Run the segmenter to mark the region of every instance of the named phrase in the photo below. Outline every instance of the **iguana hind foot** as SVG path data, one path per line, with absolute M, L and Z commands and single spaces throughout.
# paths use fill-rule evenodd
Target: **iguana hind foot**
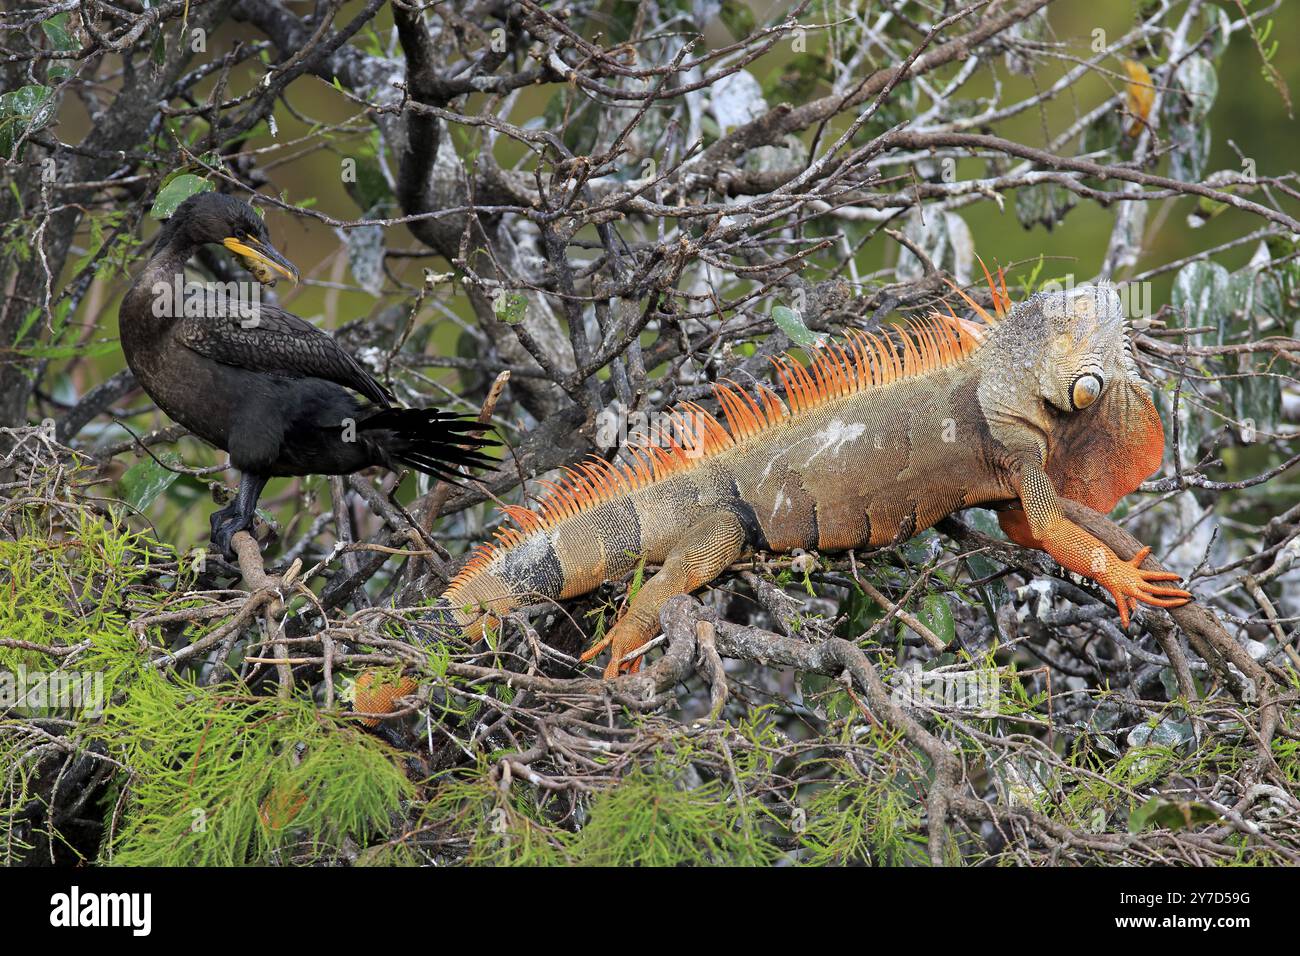
M 585 662 L 595 659 L 607 646 L 612 654 L 603 675 L 608 678 L 639 671 L 643 656 L 627 662 L 622 659 L 649 641 L 659 630 L 659 613 L 670 597 L 691 592 L 712 580 L 740 556 L 747 544 L 744 528 L 737 516 L 729 510 L 711 515 L 692 525 L 669 553 L 659 571 L 646 581 L 633 597 L 626 612 L 604 638 L 584 653 L 580 659 Z

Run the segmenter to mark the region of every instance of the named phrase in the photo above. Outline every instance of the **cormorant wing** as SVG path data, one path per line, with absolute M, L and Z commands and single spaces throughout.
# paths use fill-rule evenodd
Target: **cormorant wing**
M 385 409 L 393 403 L 394 396 L 328 334 L 288 311 L 265 303 L 250 306 L 250 315 L 242 316 L 235 310 L 214 303 L 206 315 L 181 317 L 173 326 L 178 340 L 193 351 L 222 364 L 257 372 L 328 380 L 358 392 Z

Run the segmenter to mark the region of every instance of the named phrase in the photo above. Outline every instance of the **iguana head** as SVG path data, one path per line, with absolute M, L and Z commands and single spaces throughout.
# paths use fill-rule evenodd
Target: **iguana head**
M 1039 325 L 1044 344 L 1036 364 L 1039 394 L 1051 408 L 1068 415 L 1092 406 L 1105 393 L 1108 383 L 1126 379 L 1131 369 L 1126 343 L 1124 318 L 1119 298 L 1109 286 L 1088 286 L 1068 292 L 1041 293 L 1031 300 L 1041 314 L 1041 319 L 1021 319 L 1018 308 L 1012 322 L 1029 320 Z
M 1101 284 L 1038 293 L 1010 309 L 999 299 L 1001 319 L 993 323 L 979 357 L 981 366 L 980 403 L 995 438 L 1015 453 L 1043 453 L 1047 472 L 1060 494 L 1105 513 L 1161 466 L 1164 429 L 1129 352 L 1122 301 L 1112 286 Z

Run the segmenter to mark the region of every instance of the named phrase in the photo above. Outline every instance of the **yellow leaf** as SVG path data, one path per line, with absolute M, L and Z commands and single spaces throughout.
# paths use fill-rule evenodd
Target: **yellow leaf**
M 1124 60 L 1123 65 L 1129 78 L 1127 86 L 1127 110 L 1135 118 L 1128 130 L 1128 136 L 1137 137 L 1148 122 L 1155 93 L 1155 89 L 1150 75 L 1145 65 L 1133 60 Z

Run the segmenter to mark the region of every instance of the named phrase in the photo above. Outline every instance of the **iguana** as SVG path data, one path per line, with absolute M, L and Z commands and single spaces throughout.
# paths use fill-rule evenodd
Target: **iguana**
M 534 509 L 505 506 L 514 526 L 498 529 L 495 541 L 481 545 L 443 593 L 434 617 L 476 639 L 487 621 L 528 605 L 580 595 L 645 563 L 663 566 L 635 592 L 622 618 L 582 659 L 612 650 L 605 677 L 636 670 L 642 658 L 626 659 L 658 632 L 658 614 L 668 599 L 709 583 L 747 551 L 838 550 L 899 543 L 956 511 L 976 504 L 997 508 L 1002 529 L 1016 543 L 1044 550 L 1064 567 L 1099 583 L 1113 596 L 1125 628 L 1138 602 L 1172 608 L 1191 600 L 1190 592 L 1166 585 L 1178 575 L 1139 569 L 1150 548 L 1126 561 L 1064 516 L 1058 500 L 1067 497 L 1105 513 L 1161 465 L 1163 426 L 1129 353 L 1121 300 L 1106 284 L 1035 294 L 1013 308 L 1000 272 L 990 313 L 957 288 L 983 321 L 939 314 L 910 322 L 892 335 L 848 330 L 844 340 L 812 349 L 808 366 L 788 354 L 772 360 L 786 400 L 760 384 L 754 394 L 726 379 L 713 387 L 726 427 L 697 404 L 684 403 L 672 414 L 678 427 L 629 448 L 620 465 L 594 457 L 568 470 Z

